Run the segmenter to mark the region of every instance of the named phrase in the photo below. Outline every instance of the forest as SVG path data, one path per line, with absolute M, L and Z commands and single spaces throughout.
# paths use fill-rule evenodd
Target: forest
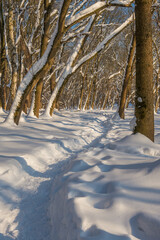
M 156 240 L 160 239 L 160 103 L 160 0 L 0 0 L 0 240 Z
M 136 53 L 135 19 L 134 14 L 135 3 L 131 0 L 90 1 L 80 0 L 55 1 L 45 0 L 24 1 L 15 0 L 1 1 L 0 28 L 0 74 L 1 78 L 0 95 L 0 105 L 3 110 L 9 113 L 6 121 L 14 122 L 18 125 L 22 110 L 25 114 L 34 114 L 38 119 L 41 109 L 45 115 L 52 115 L 55 109 L 77 109 L 81 110 L 96 109 L 104 109 L 117 105 L 120 117 L 125 118 L 124 110 L 130 104 L 135 104 L 136 83 Z M 149 1 L 151 5 L 152 29 L 153 69 L 153 77 L 152 82 L 153 86 L 153 98 L 155 113 L 159 108 L 159 87 L 160 61 L 159 44 L 160 11 L 158 1 Z M 145 42 L 141 37 L 139 41 Z M 145 18 L 141 17 L 140 22 Z

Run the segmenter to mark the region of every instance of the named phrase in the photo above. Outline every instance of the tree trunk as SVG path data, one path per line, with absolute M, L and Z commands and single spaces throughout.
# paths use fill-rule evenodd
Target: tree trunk
M 9 32 L 9 38 L 8 45 L 11 58 L 12 70 L 11 82 L 10 91 L 10 97 L 8 101 L 7 108 L 9 110 L 14 100 L 16 94 L 17 88 L 17 80 L 18 76 L 17 67 L 17 62 L 16 64 L 17 58 L 16 60 L 17 55 L 15 42 L 14 31 L 14 20 L 13 5 L 13 1 L 11 0 L 9 0 L 9 16 L 8 20 Z
M 78 109 L 81 110 L 82 110 L 83 104 L 83 100 L 85 89 L 85 81 L 87 81 L 87 73 L 89 65 L 87 62 L 85 69 L 83 73 L 82 68 L 80 72 L 82 77 L 82 81 L 81 85 L 82 83 L 81 88 L 80 97 L 78 105 Z
M 40 56 L 41 58 L 45 51 L 46 50 L 49 39 L 49 38 L 50 32 L 49 34 L 50 28 L 50 23 L 49 25 L 50 20 L 51 6 L 51 2 L 48 0 L 44 0 L 44 28 L 42 37 L 41 50 Z M 43 82 L 43 78 L 41 78 L 37 84 L 36 88 L 35 97 L 35 102 L 34 113 L 36 117 L 39 117 L 39 111 L 42 105 L 41 100 L 42 96 Z
M 123 119 L 125 118 L 125 114 L 124 113 L 126 101 L 128 89 L 129 83 L 131 79 L 132 71 L 132 66 L 134 58 L 136 45 L 136 38 L 135 34 L 134 34 L 131 45 L 128 57 L 127 66 L 126 65 L 125 75 L 124 77 L 122 90 L 120 100 L 119 112 L 119 116 Z
M 52 66 L 54 62 L 54 57 L 61 42 L 62 37 L 65 30 L 65 19 L 71 0 L 68 0 L 63 2 L 59 18 L 54 33 L 55 31 L 55 36 L 53 33 L 52 37 L 54 37 L 52 41 L 53 41 L 51 49 L 45 61 L 45 64 L 41 67 L 39 69 L 34 75 L 31 79 L 30 83 L 28 84 L 23 93 L 17 106 L 17 104 L 16 104 L 12 106 L 12 110 L 8 116 L 7 120 L 10 120 L 8 119 L 12 118 L 12 113 L 14 116 L 14 122 L 18 125 L 22 110 L 25 103 L 25 100 L 28 95 L 33 89 L 39 81 L 44 75 L 46 73 L 47 73 Z M 15 111 L 13 110 L 15 107 L 16 105 L 16 109 Z
M 4 22 L 3 15 L 2 0 L 0 3 L 0 45 L 1 43 L 0 50 L 0 78 L 1 82 L 0 93 L 0 104 L 3 109 L 6 110 L 6 89 L 7 73 L 7 61 L 5 47 L 4 29 Z
M 144 135 L 153 141 L 154 141 L 154 119 L 153 96 L 153 72 L 152 49 L 152 21 L 151 10 L 152 0 L 135 0 L 136 28 L 136 90 L 135 105 L 136 125 L 134 130 L 134 134 L 138 132 Z
M 154 94 L 155 110 L 156 114 L 157 112 L 159 107 L 160 93 L 160 61 L 159 50 L 157 45 L 155 41 L 153 40 L 154 49 L 155 49 L 158 61 L 158 69 L 156 71 L 156 80 Z
M 107 92 L 105 96 L 104 101 L 102 107 L 103 110 L 105 110 L 108 100 L 109 96 L 109 93 L 107 89 Z
M 93 84 L 93 79 L 91 79 L 89 83 L 91 85 L 89 86 L 88 87 L 88 94 L 86 99 L 85 104 L 83 108 L 85 110 L 89 110 L 90 97 L 91 95 Z
M 37 83 L 35 95 L 35 103 L 34 110 L 34 114 L 38 119 L 39 117 L 39 111 L 42 106 L 41 100 L 42 96 L 43 83 L 43 79 L 41 78 L 39 82 Z
M 80 97 L 78 107 L 79 110 L 82 110 L 83 97 L 84 93 L 84 88 L 85 76 L 82 76 L 82 83 Z
M 96 78 L 95 76 L 93 83 L 93 94 L 92 98 L 91 109 L 94 109 L 96 99 L 96 95 L 97 91 L 96 93 L 97 89 L 96 82 Z

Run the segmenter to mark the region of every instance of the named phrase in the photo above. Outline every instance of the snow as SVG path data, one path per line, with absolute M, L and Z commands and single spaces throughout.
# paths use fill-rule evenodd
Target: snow
M 104 2 L 102 2 L 100 1 L 81 11 L 77 14 L 68 19 L 67 23 L 66 24 L 66 28 L 70 27 L 77 23 L 78 22 L 82 19 L 87 17 L 93 14 L 97 11 L 99 11 L 105 7 L 106 7 L 106 3 Z
M 122 6 L 130 6 L 132 2 L 133 4 L 134 0 L 112 0 L 109 2 L 113 5 Z
M 130 122 L 133 117 L 133 109 L 129 108 L 126 113 L 126 120 L 118 119 L 115 109 L 102 111 L 56 111 L 52 118 L 46 119 L 42 118 L 38 119 L 24 115 L 18 127 L 0 124 L 0 134 L 1 138 L 0 151 L 0 240 L 6 240 L 63 240 L 104 240 L 108 239 L 113 240 L 117 239 L 128 240 L 158 240 L 160 235 L 160 137 L 159 114 L 155 114 L 155 143 L 140 134 L 132 135 L 130 128 Z M 0 123 L 5 117 L 5 113 L 1 111 Z
M 124 29 L 130 24 L 133 22 L 135 17 L 133 13 L 126 21 L 114 30 L 108 35 L 105 37 L 103 41 L 99 43 L 93 51 L 81 58 L 78 62 L 73 68 L 72 72 L 74 72 L 87 61 L 92 58 L 99 52 L 106 47 L 115 36 L 116 36 Z
M 139 96 L 137 100 L 139 101 L 137 102 L 142 102 L 142 98 L 140 97 Z
M 69 28 L 84 18 L 88 17 L 97 12 L 106 8 L 111 11 L 115 9 L 111 7 L 114 6 L 130 6 L 133 1 L 133 0 L 112 0 L 108 2 L 103 1 L 99 1 L 93 4 L 87 8 L 79 12 L 79 8 L 80 10 L 86 2 L 87 1 L 85 1 L 78 6 L 78 7 L 74 9 L 73 13 L 70 17 L 66 22 L 66 28 Z
M 76 44 L 72 53 L 68 59 L 66 65 L 63 69 L 56 81 L 57 83 L 53 92 L 50 98 L 45 111 L 45 116 L 49 116 L 49 114 L 52 104 L 56 97 L 59 90 L 64 82 L 65 79 L 72 73 L 73 65 L 74 62 L 78 55 L 78 54 L 82 47 L 85 39 L 85 35 L 82 35 L 89 31 L 92 26 L 93 23 L 95 19 L 95 15 L 94 15 L 92 16 L 91 16 L 88 23 L 85 27 L 85 28 L 82 33 L 82 34 L 79 38 Z

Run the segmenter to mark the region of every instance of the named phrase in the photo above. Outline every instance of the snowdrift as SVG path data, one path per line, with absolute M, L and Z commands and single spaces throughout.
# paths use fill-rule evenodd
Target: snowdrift
M 158 240 L 160 235 L 160 127 L 158 123 L 159 114 L 155 115 L 156 136 L 155 144 L 141 134 L 132 135 L 129 124 L 133 116 L 132 109 L 128 109 L 126 121 L 114 117 L 114 111 L 110 110 L 104 111 L 72 112 L 56 112 L 52 118 L 37 120 L 31 117 L 23 119 L 19 126 L 0 125 L 1 144 L 0 165 L 0 239 L 37 240 L 90 240 L 114 240 L 119 239 L 126 240 L 130 239 L 153 240 Z M 5 114 L 1 114 L 1 122 Z

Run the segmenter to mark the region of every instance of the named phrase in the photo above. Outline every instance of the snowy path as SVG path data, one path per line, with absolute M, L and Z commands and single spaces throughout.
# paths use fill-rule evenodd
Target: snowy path
M 20 205 L 20 213 L 18 217 L 19 226 L 18 228 L 19 232 L 18 239 L 33 240 L 45 240 L 58 239 L 52 232 L 52 228 L 56 230 L 55 224 L 50 224 L 50 216 L 49 212 L 51 211 L 50 206 L 52 203 L 52 199 L 50 199 L 51 195 L 55 192 L 56 186 L 55 182 L 58 182 L 54 179 L 61 179 L 64 174 L 70 166 L 70 164 L 80 153 L 85 151 L 96 145 L 105 134 L 106 130 L 105 129 L 104 123 L 99 120 L 98 125 L 100 124 L 102 132 L 95 138 L 95 132 L 93 136 L 87 131 L 86 133 L 88 138 L 84 145 L 79 143 L 78 138 L 74 146 L 74 150 L 72 150 L 72 146 L 65 147 L 65 144 L 59 142 L 57 138 L 56 145 L 58 142 L 58 149 L 61 145 L 63 149 L 67 150 L 67 157 L 66 159 L 63 157 L 60 162 L 51 165 L 49 170 L 42 174 L 39 175 L 47 180 L 41 183 L 36 193 L 34 192 L 26 196 L 22 201 Z M 94 119 L 93 113 L 85 119 L 85 124 L 89 121 L 94 122 L 93 126 L 89 130 L 91 132 L 97 123 Z M 59 198 L 58 201 L 55 205 L 58 211 L 62 211 L 61 203 L 64 199 L 63 193 L 60 200 Z M 58 220 L 58 216 L 56 214 L 56 222 L 58 226 L 58 231 L 60 230 L 59 225 L 61 224 L 61 220 L 62 219 Z M 65 124 L 68 125 L 68 121 L 65 114 Z M 72 139 L 67 139 L 72 145 Z M 70 124 L 74 126 L 74 121 Z M 58 151 L 62 151 L 59 148 Z M 83 134 L 85 137 L 85 132 Z M 67 131 L 69 130 L 67 127 Z M 54 152 L 53 155 L 54 158 Z M 65 215 L 65 209 L 64 212 Z
M 84 239 L 101 240 L 111 239 L 134 240 L 138 239 L 143 240 L 158 240 L 160 235 L 160 185 L 159 181 L 160 157 L 160 145 L 154 144 L 149 140 L 140 134 L 130 136 L 131 132 L 128 127 L 128 119 L 124 121 L 118 119 L 116 120 L 109 119 L 107 123 L 108 129 L 92 146 L 81 152 L 72 160 L 71 165 L 64 175 L 57 179 L 53 187 L 53 197 L 51 200 L 50 210 L 53 228 L 52 238 L 60 240 L 80 240 Z M 156 140 L 159 140 L 159 126 L 157 126 Z
M 0 186 L 1 190 L 0 205 L 0 239 L 37 240 L 48 240 L 53 239 L 51 235 L 51 229 L 50 218 L 48 211 L 52 186 L 55 179 L 58 175 L 63 175 L 63 173 L 77 154 L 95 144 L 104 133 L 105 129 L 104 123 L 106 120 L 106 113 L 90 113 L 86 114 L 82 113 L 57 113 L 53 119 L 47 120 L 43 119 L 37 120 L 30 118 L 21 123 L 19 127 L 1 126 L 1 138 L 0 173 Z
M 129 122 L 132 117 L 132 111 L 128 110 L 126 120 L 113 119 L 114 111 L 102 112 L 95 111 L 89 112 L 57 112 L 53 119 L 46 120 L 42 119 L 36 120 L 32 118 L 24 119 L 18 128 L 9 126 L 0 126 L 1 143 L 0 166 L 0 240 L 84 240 L 121 240 L 159 240 L 160 232 L 160 144 L 160 136 L 159 115 L 156 115 L 156 144 L 141 135 L 131 135 Z

